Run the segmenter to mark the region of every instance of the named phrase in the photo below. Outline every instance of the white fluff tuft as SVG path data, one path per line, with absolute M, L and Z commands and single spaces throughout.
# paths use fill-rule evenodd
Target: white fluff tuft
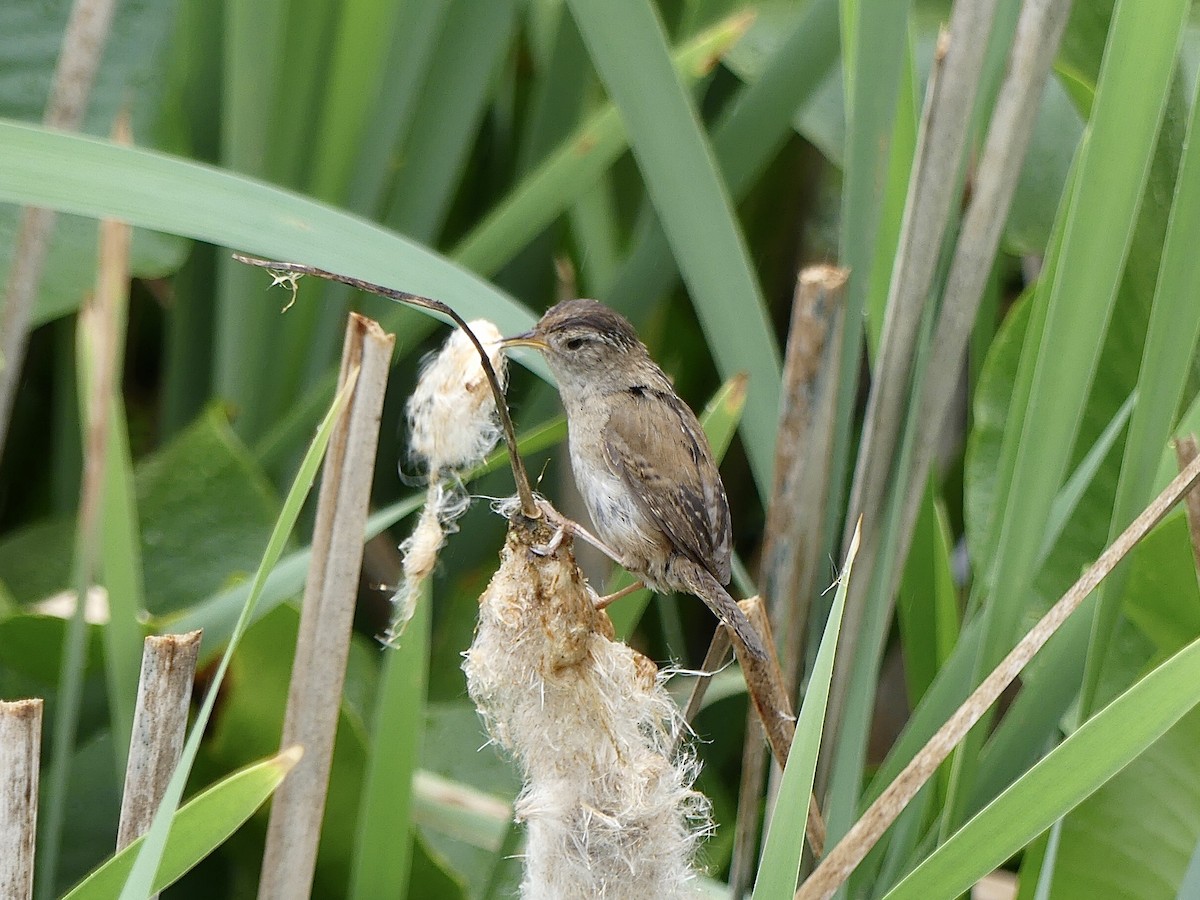
M 428 472 L 429 484 L 425 505 L 413 534 L 399 546 L 403 557 L 403 581 L 391 599 L 394 610 L 392 620 L 383 639 L 389 645 L 394 645 L 413 616 L 422 583 L 432 573 L 447 535 L 456 531 L 456 521 L 469 507 L 469 498 L 459 479 L 463 471 L 480 464 L 500 439 L 495 400 L 477 350 L 465 333 L 455 328 L 439 352 L 429 356 L 423 365 L 418 383 L 406 406 L 410 435 L 410 455 Z M 502 390 L 506 382 L 506 359 L 502 351 L 500 331 L 490 321 L 479 319 L 467 323 L 487 353 Z
M 685 724 L 650 660 L 613 638 L 612 624 L 595 606 L 566 546 L 548 558 L 530 552 L 529 533 L 511 529 L 500 567 L 483 596 L 477 635 L 464 664 L 470 692 L 493 738 L 513 754 L 522 768 L 525 787 L 514 809 L 528 831 L 522 896 L 528 900 L 679 898 L 696 896 L 692 862 L 699 840 L 710 828 L 707 800 L 691 788 L 698 768 L 691 751 L 676 752 L 676 739 Z
M 410 453 L 435 478 L 448 471 L 459 472 L 479 464 L 495 446 L 501 436 L 494 399 L 477 351 L 465 333 L 455 328 L 439 352 L 425 361 L 416 389 L 407 403 L 407 415 L 410 432 Z M 502 390 L 506 383 L 506 358 L 502 352 L 500 331 L 490 321 L 480 319 L 467 323 L 487 352 Z

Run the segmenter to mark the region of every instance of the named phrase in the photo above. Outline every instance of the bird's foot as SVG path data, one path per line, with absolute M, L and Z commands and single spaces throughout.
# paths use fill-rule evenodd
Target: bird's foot
M 578 536 L 594 547 L 618 565 L 622 564 L 622 559 L 615 551 L 581 525 L 558 511 L 549 501 L 539 497 L 537 501 L 539 509 L 547 523 L 556 529 L 555 534 L 547 544 L 535 549 L 535 551 L 549 548 L 544 555 L 554 551 L 561 543 L 565 535 Z
M 549 541 L 544 544 L 531 545 L 530 549 L 534 554 L 545 557 L 552 555 L 561 546 L 562 542 L 570 530 L 566 523 L 557 525 Z
M 564 516 L 554 508 L 551 503 L 543 498 L 538 497 L 536 502 L 545 521 L 555 529 L 549 541 L 544 544 L 531 546 L 531 551 L 540 556 L 549 556 L 556 552 L 568 535 L 573 536 L 578 528 L 577 524 Z

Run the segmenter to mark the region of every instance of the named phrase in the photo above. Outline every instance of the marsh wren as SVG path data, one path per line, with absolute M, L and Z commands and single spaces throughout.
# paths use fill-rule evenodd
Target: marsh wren
M 725 588 L 731 575 L 731 526 L 727 498 L 708 441 L 694 413 L 676 394 L 670 381 L 651 357 L 627 319 L 597 301 L 581 299 L 562 302 L 550 309 L 530 332 L 505 340 L 505 347 L 528 346 L 540 350 L 556 379 L 568 422 L 568 443 L 574 477 L 600 540 L 613 551 L 623 566 L 655 591 L 681 591 L 700 597 L 755 658 L 766 658 L 761 638 Z

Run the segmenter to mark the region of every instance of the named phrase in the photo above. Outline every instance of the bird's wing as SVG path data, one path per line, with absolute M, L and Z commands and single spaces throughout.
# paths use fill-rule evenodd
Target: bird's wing
M 730 578 L 731 533 L 728 503 L 707 440 L 693 412 L 672 392 L 640 387 L 629 390 L 633 402 L 617 403 L 604 431 L 604 453 L 611 470 L 624 480 L 646 515 L 669 537 L 676 549 L 713 574 L 724 585 Z M 677 471 L 663 471 L 666 461 L 677 461 Z

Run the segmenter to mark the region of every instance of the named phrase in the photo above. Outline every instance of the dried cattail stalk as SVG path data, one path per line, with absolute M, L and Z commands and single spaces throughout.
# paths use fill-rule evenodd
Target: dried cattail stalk
M 691 788 L 698 767 L 691 752 L 674 750 L 683 721 L 651 661 L 614 638 L 608 615 L 598 610 L 577 567 L 567 537 L 550 554 L 544 549 L 555 536 L 544 522 L 529 523 L 518 518 L 511 524 L 500 567 L 481 599 L 478 632 L 464 664 L 470 692 L 494 740 L 511 752 L 522 767 L 524 786 L 514 812 L 528 829 L 522 897 L 528 900 L 676 898 L 694 895 L 692 860 L 698 841 L 710 829 L 708 802 Z
M 404 580 L 392 599 L 394 614 L 385 639 L 390 644 L 400 636 L 414 612 L 420 586 L 432 572 L 447 536 L 456 530 L 456 520 L 468 509 L 469 499 L 461 484 L 461 473 L 480 464 L 501 438 L 494 397 L 477 351 L 464 331 L 454 330 L 440 351 L 426 360 L 416 388 L 407 405 L 411 457 L 429 476 L 426 502 L 413 533 L 402 544 Z M 500 347 L 501 335 L 494 323 L 481 319 L 467 323 L 486 351 L 502 388 L 506 380 L 506 359 Z

